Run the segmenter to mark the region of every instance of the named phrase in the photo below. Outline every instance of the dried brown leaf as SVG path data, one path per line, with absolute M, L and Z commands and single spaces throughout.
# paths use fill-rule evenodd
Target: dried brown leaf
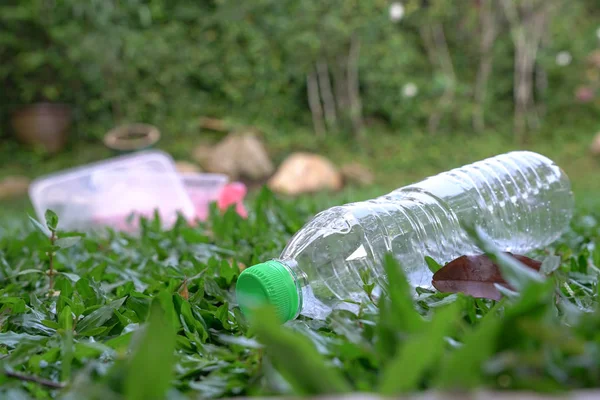
M 185 278 L 179 290 L 179 292 L 180 296 L 186 300 L 190 299 L 189 298 L 188 282 L 187 278 Z
M 510 288 L 502 276 L 499 267 L 490 258 L 483 254 L 479 255 L 464 255 L 450 262 L 444 266 L 433 275 L 432 285 L 439 291 L 452 293 L 461 292 L 474 297 L 498 300 L 503 296 L 494 284 L 498 284 Z M 532 269 L 539 270 L 542 263 L 538 261 L 525 256 L 506 253 Z

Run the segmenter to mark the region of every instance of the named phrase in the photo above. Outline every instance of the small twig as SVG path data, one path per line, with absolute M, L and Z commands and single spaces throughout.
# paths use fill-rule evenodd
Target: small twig
M 63 383 L 59 382 L 55 382 L 47 379 L 25 374 L 19 373 L 14 371 L 6 370 L 1 371 L 8 377 L 10 377 L 24 381 L 37 383 L 43 386 L 54 389 L 61 389 L 67 386 Z

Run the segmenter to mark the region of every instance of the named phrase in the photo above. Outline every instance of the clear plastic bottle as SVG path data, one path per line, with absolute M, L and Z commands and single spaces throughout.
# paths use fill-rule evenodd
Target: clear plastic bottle
M 364 294 L 361 275 L 365 270 L 381 284 L 386 280 L 382 259 L 390 251 L 401 264 L 410 283 L 415 286 L 431 287 L 432 274 L 426 264 L 424 256 L 430 256 L 442 264 L 463 255 L 481 252 L 460 228 L 459 221 L 470 220 L 481 226 L 495 243 L 503 250 L 521 254 L 548 245 L 560 237 L 568 227 L 573 212 L 574 202 L 569 180 L 564 171 L 548 158 L 530 151 L 516 151 L 497 156 L 439 174 L 372 200 L 333 207 L 318 214 L 293 236 L 279 258 L 247 268 L 239 277 L 236 289 L 238 303 L 244 313 L 250 313 L 255 305 L 271 303 L 284 322 L 301 314 L 315 318 L 324 318 L 334 307 L 344 307 L 345 300 L 362 301 Z

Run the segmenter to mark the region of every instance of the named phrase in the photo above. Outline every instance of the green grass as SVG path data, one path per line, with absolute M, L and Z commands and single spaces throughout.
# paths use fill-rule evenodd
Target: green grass
M 289 153 L 291 149 L 312 151 L 326 155 L 339 165 L 356 160 L 372 168 L 376 176 L 376 183 L 383 187 L 393 189 L 454 167 L 458 167 L 488 157 L 514 150 L 532 150 L 548 156 L 560 165 L 571 178 L 575 190 L 583 193 L 600 192 L 600 180 L 593 178 L 600 174 L 600 157 L 594 157 L 589 150 L 595 131 L 591 130 L 587 131 L 565 132 L 561 130 L 552 134 L 540 135 L 532 138 L 530 143 L 522 145 L 515 143 L 511 136 L 494 133 L 478 135 L 457 134 L 433 136 L 416 132 L 407 133 L 369 132 L 363 143 L 334 136 L 325 139 L 321 142 L 312 140 L 309 132 L 285 136 L 269 143 L 272 152 L 279 161 Z
M 512 150 L 527 149 L 542 153 L 557 162 L 568 174 L 572 182 L 578 204 L 585 207 L 597 204 L 600 191 L 600 158 L 590 154 L 589 147 L 595 132 L 593 128 L 581 125 L 570 129 L 562 127 L 552 131 L 541 132 L 533 136 L 527 145 L 517 145 L 509 133 L 487 133 L 479 135 L 457 133 L 434 136 L 418 132 L 391 132 L 373 127 L 368 129 L 363 140 L 358 141 L 343 135 L 330 135 L 322 139 L 316 138 L 312 132 L 295 127 L 278 131 L 270 127 L 264 127 L 263 139 L 273 160 L 277 165 L 293 151 L 308 151 L 325 155 L 337 165 L 357 161 L 372 169 L 375 176 L 375 184 L 366 188 L 350 187 L 335 195 L 319 194 L 323 207 L 340 201 L 365 199 L 386 193 L 396 188 L 449 169 Z M 5 162 L 0 169 L 0 177 L 13 174 L 22 174 L 32 178 L 67 168 L 116 156 L 98 141 L 81 139 L 72 142 L 69 149 L 63 153 L 51 156 L 29 151 L 9 140 L 0 143 L 0 159 Z M 174 137 L 165 133 L 156 148 L 169 152 L 177 160 L 191 160 L 191 150 L 197 143 L 216 143 L 224 134 L 204 132 L 183 132 Z M 7 202 L 0 202 L 0 222 L 31 209 L 28 199 L 22 198 Z
M 387 129 L 374 127 L 367 129 L 361 141 L 342 134 L 331 134 L 324 138 L 318 138 L 310 131 L 293 127 L 276 129 L 272 127 L 264 127 L 263 140 L 276 165 L 293 151 L 310 151 L 325 155 L 338 165 L 353 161 L 358 161 L 372 168 L 375 174 L 377 185 L 386 188 L 394 188 L 442 171 L 511 150 L 528 149 L 547 155 L 561 165 L 571 177 L 576 190 L 600 191 L 600 180 L 592 178 L 600 173 L 600 158 L 591 156 L 589 148 L 597 128 L 582 125 L 574 127 L 563 127 L 539 132 L 531 137 L 527 145 L 516 144 L 510 132 L 488 132 L 476 135 L 457 132 L 452 134 L 441 134 L 434 136 L 417 131 L 403 132 L 391 132 Z M 12 174 L 21 174 L 33 177 L 117 155 L 104 147 L 99 140 L 75 138 L 65 152 L 53 156 L 41 154 L 24 148 L 10 139 L 0 142 L 0 159 L 4 161 L 0 169 L 0 177 Z M 177 159 L 190 160 L 193 147 L 200 143 L 215 143 L 225 135 L 206 131 L 180 132 L 175 136 L 165 132 L 155 148 L 169 152 Z
M 0 229 L 0 373 L 0 397 L 66 398 L 71 399 L 142 399 L 165 394 L 174 399 L 283 394 L 305 395 L 359 391 L 393 395 L 430 389 L 443 390 L 486 388 L 554 392 L 598 386 L 600 314 L 598 272 L 600 249 L 596 245 L 600 232 L 600 212 L 579 208 L 570 230 L 557 244 L 544 250 L 561 255 L 561 265 L 547 276 L 533 276 L 522 271 L 521 266 L 498 257 L 503 272 L 515 282 L 519 292 L 498 302 L 425 290 L 415 299 L 393 259 L 388 258 L 389 296 L 363 306 L 358 314 L 335 310 L 325 322 L 301 318 L 281 327 L 268 309 L 255 321 L 246 321 L 238 310 L 233 290 L 241 265 L 249 265 L 277 256 L 289 238 L 318 210 L 339 199 L 279 200 L 267 191 L 261 191 L 252 202 L 250 219 L 244 220 L 231 211 L 221 216 L 215 210 L 209 222 L 193 229 L 181 221 L 172 230 L 161 230 L 157 220 L 144 221 L 139 237 L 110 231 L 76 238 L 79 234 L 59 231 L 50 240 L 49 229 L 55 229 L 55 217 L 48 213 L 49 228 L 33 221 Z M 499 252 L 474 230 L 481 247 L 494 257 Z
M 33 211 L 25 198 L 0 204 L 0 372 L 0 398 L 54 398 L 58 393 L 69 399 L 147 398 L 152 393 L 167 393 L 169 398 L 213 398 L 243 395 L 294 394 L 301 395 L 358 391 L 394 394 L 433 389 L 520 389 L 552 392 L 598 386 L 600 339 L 596 333 L 600 327 L 599 285 L 600 249 L 596 245 L 600 232 L 600 161 L 587 152 L 592 133 L 572 136 L 559 132 L 534 139 L 528 146 L 519 146 L 501 135 L 456 136 L 369 132 L 367 141 L 359 142 L 334 135 L 318 141 L 307 131 L 279 136 L 267 131 L 264 141 L 277 164 L 293 150 L 324 153 L 338 165 L 355 160 L 372 167 L 377 180 L 368 188 L 348 187 L 338 194 L 323 193 L 293 200 L 274 198 L 267 190 L 249 194 L 250 219 L 244 221 L 231 212 L 222 217 L 215 213 L 209 223 L 193 229 L 182 224 L 163 232 L 156 221 L 146 221 L 139 237 L 110 232 L 54 243 L 68 248 L 52 247 L 47 235 L 26 218 Z M 390 298 L 364 306 L 359 316 L 336 310 L 327 321 L 297 320 L 281 328 L 268 312 L 252 325 L 243 318 L 236 306 L 233 290 L 241 265 L 250 265 L 277 256 L 288 240 L 314 213 L 333 205 L 370 198 L 439 172 L 497 154 L 523 148 L 539 151 L 557 161 L 571 177 L 578 204 L 571 231 L 547 251 L 561 255 L 561 266 L 541 282 L 524 280 L 518 296 L 497 302 L 425 291 L 414 302 L 402 275 L 390 274 Z M 2 160 L 12 160 L 2 168 L 1 175 L 24 174 L 32 177 L 111 156 L 99 143 L 76 143 L 68 153 L 50 157 L 23 151 L 6 141 L 0 149 Z M 167 137 L 159 145 L 179 159 L 187 159 L 198 135 L 188 134 L 177 140 Z M 518 266 L 502 265 L 507 274 L 519 276 Z M 54 252 L 51 274 L 48 254 Z M 492 253 L 496 251 L 483 241 L 482 246 Z M 59 232 L 59 238 L 76 234 Z M 391 260 L 387 270 L 396 271 Z

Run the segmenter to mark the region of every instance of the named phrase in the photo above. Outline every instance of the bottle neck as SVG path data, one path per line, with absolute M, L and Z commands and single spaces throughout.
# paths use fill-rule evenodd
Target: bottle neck
M 306 288 L 309 284 L 307 275 L 300 269 L 296 260 L 290 258 L 288 259 L 277 259 L 273 260 L 280 263 L 285 266 L 287 270 L 290 274 L 295 284 L 298 296 L 299 303 L 298 311 L 294 318 L 295 318 L 301 313 L 303 305 L 303 288 Z

